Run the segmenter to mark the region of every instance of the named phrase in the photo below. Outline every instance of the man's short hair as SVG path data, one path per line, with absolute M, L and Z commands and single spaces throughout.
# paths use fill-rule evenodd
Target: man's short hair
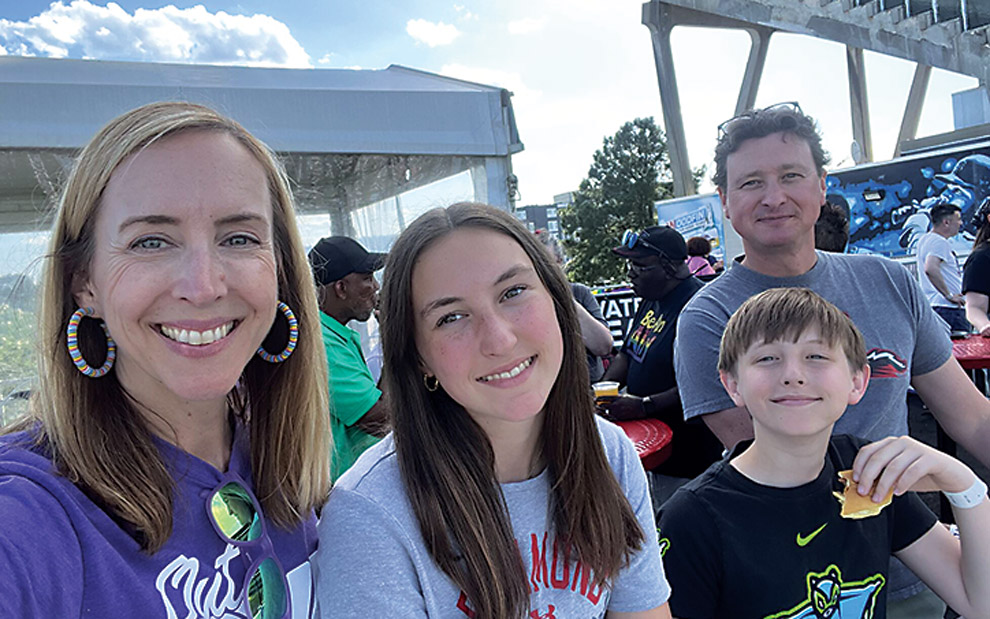
M 821 212 L 815 226 L 815 248 L 825 251 L 839 253 L 844 252 L 849 239 L 849 219 L 847 209 L 828 200 L 821 208 Z
M 841 348 L 854 372 L 866 365 L 866 351 L 863 337 L 850 318 L 834 305 L 807 288 L 774 288 L 762 292 L 746 300 L 730 318 L 723 333 L 719 353 L 718 370 L 735 373 L 738 361 L 752 345 L 788 340 L 795 342 L 808 330 L 815 330 L 821 339 L 829 345 Z
M 725 191 L 727 180 L 727 162 L 728 156 L 738 150 L 745 141 L 764 137 L 777 133 L 790 134 L 802 139 L 809 145 L 812 157 L 819 175 L 824 174 L 824 169 L 830 159 L 822 146 L 821 139 L 815 120 L 802 112 L 796 104 L 777 104 L 766 108 L 750 110 L 722 124 L 714 158 L 715 164 L 714 185 Z
M 934 227 L 942 223 L 942 221 L 952 216 L 953 213 L 957 212 L 961 213 L 961 209 L 958 205 L 949 203 L 938 203 L 930 209 L 929 213 L 933 228 Z

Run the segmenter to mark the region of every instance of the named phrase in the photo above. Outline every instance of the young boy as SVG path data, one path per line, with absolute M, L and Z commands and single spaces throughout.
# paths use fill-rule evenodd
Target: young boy
M 764 291 L 745 302 L 730 319 L 722 337 L 719 361 L 721 381 L 737 406 L 746 406 L 752 417 L 755 439 L 738 445 L 731 454 L 677 492 L 661 509 L 659 519 L 666 573 L 672 588 L 671 608 L 674 618 L 745 618 L 883 619 L 886 615 L 886 574 L 890 553 L 895 554 L 956 611 L 969 619 L 990 617 L 990 507 L 986 486 L 964 463 L 908 437 L 891 437 L 869 444 L 849 436 L 831 436 L 832 426 L 848 406 L 859 401 L 868 386 L 869 374 L 863 338 L 847 316 L 809 289 L 781 288 Z M 851 468 L 859 493 L 879 503 L 893 489 L 893 502 L 875 515 L 854 520 L 840 516 L 841 503 L 833 493 L 844 489 L 837 473 Z M 961 541 L 956 540 L 912 491 L 943 491 L 952 503 Z

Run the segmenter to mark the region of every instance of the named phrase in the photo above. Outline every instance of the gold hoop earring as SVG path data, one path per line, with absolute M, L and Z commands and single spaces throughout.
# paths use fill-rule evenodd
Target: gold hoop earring
M 435 392 L 439 387 L 439 382 L 435 375 L 433 376 L 425 374 L 423 376 L 423 381 L 426 388 L 429 392 Z

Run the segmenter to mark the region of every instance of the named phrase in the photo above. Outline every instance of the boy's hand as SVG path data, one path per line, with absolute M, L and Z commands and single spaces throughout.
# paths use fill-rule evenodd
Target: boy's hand
M 891 488 L 898 497 L 908 491 L 934 491 L 961 492 L 970 487 L 975 479 L 973 471 L 960 461 L 936 449 L 907 436 L 889 437 L 862 447 L 855 458 L 853 465 L 853 478 L 858 484 L 857 492 L 861 495 L 866 496 L 876 482 L 872 499 L 878 503 Z

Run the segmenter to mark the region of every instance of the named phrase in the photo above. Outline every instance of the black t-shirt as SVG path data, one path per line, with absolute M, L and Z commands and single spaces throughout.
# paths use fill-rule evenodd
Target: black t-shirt
M 673 358 L 673 353 L 677 319 L 682 309 L 694 294 L 704 286 L 696 277 L 688 277 L 661 300 L 642 300 L 630 325 L 630 330 L 621 350 L 628 356 L 627 389 L 628 394 L 645 397 L 676 387 Z M 673 430 L 672 455 L 654 471 L 677 477 L 695 477 L 721 456 L 723 446 L 702 421 L 697 420 L 689 423 L 684 421 L 680 407 L 674 411 L 656 416 Z
M 729 464 L 729 460 L 743 451 L 750 441 L 736 447 L 734 452 L 682 488 L 661 508 L 658 518 L 666 575 L 672 588 L 671 611 L 678 618 L 776 619 L 833 617 L 886 618 L 887 574 L 890 555 L 910 545 L 935 525 L 936 517 L 913 492 L 897 498 L 877 516 L 858 520 L 839 517 L 840 505 L 831 492 L 842 490 L 836 471 L 850 469 L 857 451 L 866 441 L 840 434 L 831 438 L 822 472 L 813 482 L 792 488 L 768 487 L 750 480 Z M 834 606 L 841 612 L 826 612 Z
M 965 262 L 963 275 L 962 292 L 975 292 L 990 296 L 990 243 L 981 243 L 970 255 Z

